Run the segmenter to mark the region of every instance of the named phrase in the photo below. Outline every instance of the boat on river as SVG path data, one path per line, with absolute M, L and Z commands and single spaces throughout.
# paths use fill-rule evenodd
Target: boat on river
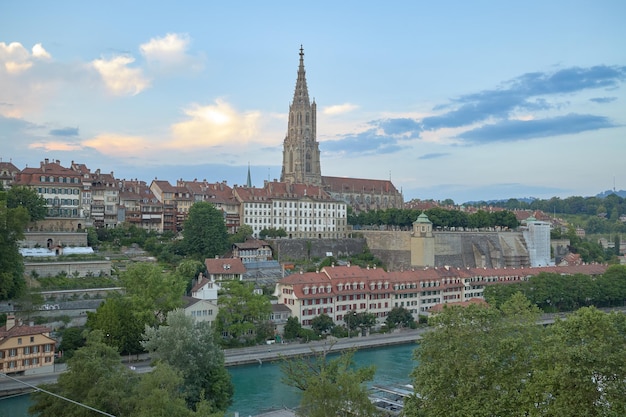
M 405 398 L 413 395 L 413 387 L 411 384 L 397 385 L 387 385 L 383 386 L 379 385 L 374 385 L 371 387 L 369 397 L 373 404 L 386 416 L 399 416 L 403 409 Z

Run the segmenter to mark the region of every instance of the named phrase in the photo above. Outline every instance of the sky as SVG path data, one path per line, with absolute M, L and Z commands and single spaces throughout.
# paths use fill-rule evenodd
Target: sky
M 22 169 L 49 158 L 69 167 L 72 161 L 127 179 L 203 180 L 245 185 L 249 166 L 253 185 L 280 178 L 282 150 L 302 45 L 309 95 L 317 104 L 317 138 L 321 152 L 322 175 L 391 180 L 408 199 L 452 199 L 456 202 L 532 197 L 544 198 L 594 195 L 604 190 L 626 188 L 626 1 L 611 1 L 363 1 L 125 1 L 109 0 L 105 2 L 8 0 L 0 3 L 0 158 Z

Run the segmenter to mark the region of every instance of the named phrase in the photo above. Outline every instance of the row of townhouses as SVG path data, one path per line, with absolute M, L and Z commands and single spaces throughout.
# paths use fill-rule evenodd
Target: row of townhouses
M 320 186 L 272 181 L 265 181 L 263 188 L 248 186 L 229 186 L 226 182 L 210 183 L 206 181 L 192 181 L 178 180 L 175 186 L 166 181 L 155 179 L 149 184 L 139 180 L 120 180 L 115 178 L 113 173 L 93 172 L 83 164 L 71 163 L 70 167 L 63 167 L 60 162 L 46 159 L 37 167 L 28 167 L 23 170 L 12 167 L 10 163 L 0 163 L 0 171 L 13 173 L 8 175 L 5 186 L 25 186 L 36 190 L 47 202 L 48 218 L 32 227 L 41 231 L 76 231 L 89 226 L 113 228 L 122 223 L 131 224 L 148 230 L 177 232 L 181 230 L 193 203 L 202 201 L 210 203 L 223 212 L 228 232 L 235 233 L 243 223 L 251 226 L 256 237 L 263 229 L 282 228 L 290 238 L 338 238 L 346 236 L 347 222 L 347 206 L 345 202 L 335 199 Z
M 455 268 L 449 267 L 416 269 L 400 271 L 388 271 L 378 268 L 363 268 L 351 265 L 326 267 L 317 272 L 293 274 L 281 280 L 277 283 L 274 295 L 278 298 L 278 303 L 288 307 L 293 317 L 297 317 L 302 325 L 309 326 L 313 318 L 321 314 L 326 314 L 332 318 L 336 324 L 343 324 L 345 314 L 368 312 L 375 315 L 380 326 L 394 307 L 404 307 L 412 313 L 416 320 L 420 314 L 428 314 L 434 307 L 442 304 L 467 302 L 473 299 L 483 299 L 483 291 L 487 285 L 503 284 L 527 281 L 530 277 L 543 272 L 565 275 L 584 274 L 594 276 L 603 274 L 608 266 L 599 264 L 587 264 L 586 265 L 556 266 L 533 268 Z

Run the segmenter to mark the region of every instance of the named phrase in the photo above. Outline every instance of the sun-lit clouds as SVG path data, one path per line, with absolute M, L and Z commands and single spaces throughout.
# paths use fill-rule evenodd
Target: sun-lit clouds
M 32 47 L 32 53 L 33 57 L 40 59 L 51 59 L 51 55 L 44 49 L 41 43 L 38 43 Z
M 334 105 L 325 107 L 322 109 L 322 113 L 330 116 L 339 115 L 351 112 L 359 108 L 359 106 L 349 103 L 343 103 L 345 104 Z
M 0 62 L 8 74 L 18 74 L 30 69 L 33 65 L 34 59 L 50 59 L 51 55 L 44 49 L 41 43 L 39 43 L 32 47 L 32 54 L 19 42 L 13 42 L 7 45 L 6 43 L 0 41 Z
M 154 37 L 147 42 L 140 45 L 139 49 L 141 53 L 150 67 L 166 71 L 189 69 L 198 69 L 202 68 L 202 59 L 189 55 L 188 50 L 192 39 L 186 34 L 169 33 L 162 37 Z
M 65 151 L 79 151 L 83 149 L 81 145 L 77 143 L 66 142 L 58 141 L 43 141 L 41 142 L 35 142 L 28 145 L 28 149 L 33 150 L 40 152 Z
M 143 74 L 142 69 L 129 67 L 135 60 L 132 56 L 120 55 L 110 59 L 100 58 L 91 62 L 92 67 L 95 68 L 102 78 L 108 90 L 115 95 L 136 95 L 150 86 L 150 82 Z
M 104 155 L 125 159 L 131 156 L 145 155 L 154 151 L 153 147 L 154 143 L 146 138 L 137 136 L 126 135 L 115 133 L 103 133 L 81 142 L 82 146 L 94 149 Z
M 261 115 L 258 111 L 239 113 L 225 101 L 218 99 L 211 105 L 203 105 L 195 104 L 183 110 L 187 120 L 172 125 L 171 129 L 173 140 L 169 146 L 176 148 L 207 148 L 215 146 L 228 144 L 236 148 L 248 143 L 258 134 L 258 125 Z

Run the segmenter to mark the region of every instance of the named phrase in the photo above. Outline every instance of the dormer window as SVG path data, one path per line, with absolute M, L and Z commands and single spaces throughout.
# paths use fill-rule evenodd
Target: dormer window
M 364 289 L 365 283 L 363 282 L 361 282 L 359 287 L 360 289 Z
M 377 284 L 377 288 L 380 289 L 382 289 L 382 282 L 378 282 Z
M 340 283 L 337 285 L 338 291 L 342 291 L 344 286 L 342 283 Z
M 384 288 L 387 289 L 389 288 L 389 283 L 387 282 L 384 283 Z
M 327 285 L 326 289 L 327 291 L 327 293 L 331 293 L 332 292 L 332 288 L 331 285 Z
M 317 290 L 317 287 L 313 286 L 311 290 L 312 290 L 312 294 L 316 294 Z
M 351 288 L 351 284 L 350 283 L 346 283 L 345 285 L 345 289 L 348 290 L 352 289 Z
M 306 295 L 310 294 L 309 293 L 309 287 L 304 287 L 303 289 L 303 293 Z

